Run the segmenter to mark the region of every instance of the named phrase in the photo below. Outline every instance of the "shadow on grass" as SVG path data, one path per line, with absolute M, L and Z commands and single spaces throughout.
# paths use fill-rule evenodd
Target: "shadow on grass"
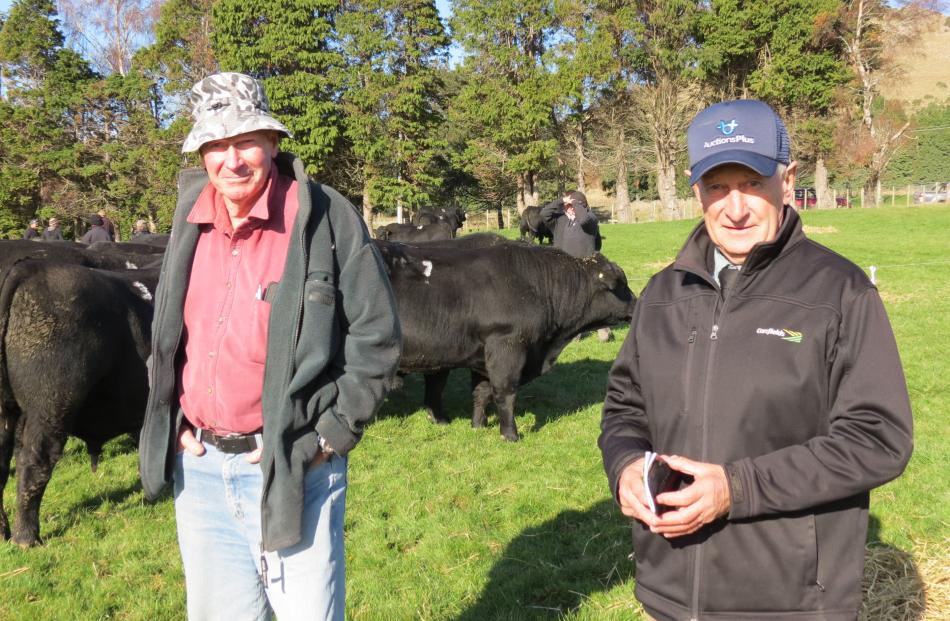
M 488 583 L 475 603 L 458 617 L 455 621 L 514 620 L 549 619 L 579 608 L 591 594 L 609 589 L 620 583 L 629 582 L 634 573 L 634 563 L 627 558 L 632 548 L 629 523 L 611 500 L 606 499 L 583 511 L 569 510 L 538 526 L 527 529 L 515 538 L 506 548 L 500 559 L 491 570 Z
M 552 520 L 524 531 L 509 544 L 489 574 L 489 581 L 474 604 L 457 617 L 455 621 L 509 620 L 514 621 L 555 618 L 580 608 L 591 595 L 626 582 L 632 593 L 635 566 L 627 556 L 632 549 L 629 524 L 611 500 L 604 500 L 584 511 L 565 510 Z M 910 554 L 898 548 L 875 540 L 872 536 L 867 549 L 864 570 L 861 621 L 921 621 L 927 613 L 939 615 L 945 611 L 927 611 L 926 586 Z M 871 516 L 869 533 L 878 533 L 880 526 L 878 520 Z
M 140 483 L 137 478 L 134 482 L 99 493 L 95 493 L 79 498 L 76 502 L 65 508 L 63 514 L 67 518 L 57 522 L 56 526 L 45 528 L 42 534 L 44 541 L 61 536 L 77 525 L 90 519 L 94 519 L 90 514 L 94 513 L 106 506 L 114 506 L 121 505 L 130 497 L 141 491 Z
M 558 363 L 546 374 L 520 387 L 516 398 L 515 417 L 531 412 L 535 417 L 535 431 L 563 416 L 602 402 L 605 394 L 607 376 L 612 362 L 593 359 L 586 359 L 563 363 Z M 401 388 L 390 393 L 377 416 L 381 418 L 390 416 L 403 417 L 409 416 L 423 409 L 424 380 L 420 374 L 412 374 L 402 378 L 404 383 Z M 466 369 L 456 369 L 451 372 L 443 397 L 444 410 L 448 418 L 470 418 L 472 411 L 472 401 L 470 372 Z M 489 408 L 489 416 L 496 414 L 493 403 Z M 492 418 L 489 424 L 497 424 L 497 418 Z

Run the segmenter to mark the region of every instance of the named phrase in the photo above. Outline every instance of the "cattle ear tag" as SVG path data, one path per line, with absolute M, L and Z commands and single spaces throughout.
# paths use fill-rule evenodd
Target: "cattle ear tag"
M 603 273 L 599 273 L 598 276 L 599 279 L 603 279 L 604 278 L 604 274 Z

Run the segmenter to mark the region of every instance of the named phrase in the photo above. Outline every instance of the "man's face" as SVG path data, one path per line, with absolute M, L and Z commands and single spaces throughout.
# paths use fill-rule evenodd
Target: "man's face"
M 782 176 L 763 177 L 751 169 L 737 164 L 728 164 L 715 168 L 702 177 L 692 188 L 703 209 L 705 225 L 711 239 L 729 261 L 737 265 L 743 264 L 755 244 L 774 240 L 781 225 L 783 204 L 793 201 L 796 162 L 791 162 Z
M 235 207 L 238 215 L 245 215 L 253 205 L 266 185 L 269 174 L 278 150 L 274 132 L 266 131 L 255 131 L 205 143 L 200 149 L 201 158 L 212 184 L 221 195 L 229 209 Z

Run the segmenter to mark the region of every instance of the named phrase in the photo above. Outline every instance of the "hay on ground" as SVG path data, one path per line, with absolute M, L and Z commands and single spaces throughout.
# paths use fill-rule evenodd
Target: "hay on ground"
M 885 544 L 875 543 L 867 545 L 863 584 L 863 607 L 860 617 L 861 621 L 912 621 L 946 619 L 950 618 L 950 540 L 944 545 L 923 545 L 916 548 L 913 556 L 901 550 Z

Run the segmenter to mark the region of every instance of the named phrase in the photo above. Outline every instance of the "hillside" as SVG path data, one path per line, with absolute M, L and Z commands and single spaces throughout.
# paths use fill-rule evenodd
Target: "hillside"
M 904 70 L 882 84 L 882 91 L 887 99 L 898 99 L 911 104 L 915 107 L 950 98 L 950 16 L 942 15 L 935 15 L 916 46 L 904 47 L 893 52 Z

